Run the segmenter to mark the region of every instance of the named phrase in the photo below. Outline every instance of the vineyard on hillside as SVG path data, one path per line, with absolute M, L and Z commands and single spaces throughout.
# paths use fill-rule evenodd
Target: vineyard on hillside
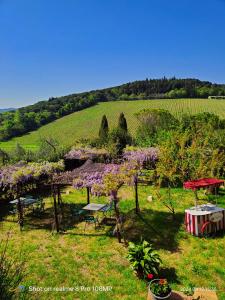
M 52 137 L 58 140 L 61 144 L 69 146 L 73 145 L 75 141 L 81 138 L 92 138 L 97 136 L 102 116 L 106 114 L 109 121 L 110 128 L 116 125 L 120 113 L 124 111 L 128 124 L 128 128 L 131 134 L 134 134 L 137 128 L 138 122 L 134 114 L 145 108 L 159 108 L 169 110 L 174 116 L 178 118 L 183 114 L 195 114 L 201 112 L 210 112 L 218 115 L 222 118 L 225 118 L 225 100 L 205 99 L 171 99 L 167 100 L 149 100 L 127 101 L 106 102 L 100 103 L 94 106 L 75 113 L 71 114 L 42 127 L 35 131 L 20 137 L 15 138 L 7 142 L 0 143 L 0 148 L 9 149 L 13 147 L 18 143 L 27 148 L 28 149 L 36 149 L 42 137 Z

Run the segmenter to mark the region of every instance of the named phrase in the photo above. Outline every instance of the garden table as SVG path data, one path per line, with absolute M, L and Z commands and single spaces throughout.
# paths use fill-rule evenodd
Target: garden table
M 85 210 L 88 210 L 93 212 L 97 212 L 97 213 L 103 209 L 107 204 L 90 203 L 82 208 Z M 86 216 L 86 220 L 85 227 L 86 229 L 86 224 L 91 222 L 90 221 L 91 219 L 92 221 L 91 220 L 92 224 L 94 221 L 95 225 L 96 228 L 96 221 L 99 225 L 99 219 L 98 217 L 94 218 L 93 216 Z
M 207 204 L 199 205 L 185 210 L 185 220 L 186 230 L 193 235 L 197 236 L 201 236 L 204 224 L 208 223 L 207 227 L 205 229 L 207 234 L 213 232 L 216 227 L 216 231 L 221 231 L 225 229 L 225 209 L 218 207 L 215 205 L 209 203 Z
M 22 205 L 25 210 L 25 208 L 29 209 L 31 206 L 34 213 L 34 204 L 36 204 L 40 202 L 40 200 L 39 199 L 29 198 L 21 197 L 18 199 L 17 199 L 10 201 L 10 204 L 16 205 L 17 206 L 16 210 L 18 210 L 18 205 L 19 199 L 20 199 L 21 205 Z
M 82 208 L 85 210 L 94 211 L 99 211 L 107 205 L 108 204 L 101 204 L 91 203 Z
M 26 198 L 22 197 L 20 198 L 21 204 L 25 205 L 23 206 L 28 206 L 38 202 L 39 200 L 31 198 Z M 18 204 L 19 199 L 16 199 L 11 201 L 10 200 L 10 204 Z

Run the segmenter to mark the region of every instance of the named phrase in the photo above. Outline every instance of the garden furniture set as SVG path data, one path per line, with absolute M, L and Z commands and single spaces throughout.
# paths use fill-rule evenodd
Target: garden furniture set
M 18 212 L 18 208 L 19 200 L 22 207 L 23 211 L 28 210 L 28 211 L 32 210 L 33 213 L 38 214 L 44 211 L 44 205 L 43 199 L 37 198 L 37 199 L 27 195 L 28 196 L 22 197 L 21 197 L 18 199 L 17 199 L 10 201 L 10 204 L 13 205 L 13 209 L 9 212 L 11 212 L 11 214 L 15 214 Z

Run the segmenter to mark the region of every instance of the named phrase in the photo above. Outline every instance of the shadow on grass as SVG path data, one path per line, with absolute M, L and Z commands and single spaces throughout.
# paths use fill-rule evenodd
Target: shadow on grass
M 164 249 L 172 252 L 179 251 L 177 235 L 181 227 L 184 222 L 184 214 L 180 213 L 176 213 L 174 221 L 171 213 L 163 211 L 159 211 L 148 209 L 143 209 L 140 214 L 137 215 L 134 210 L 129 211 L 125 216 L 126 220 L 124 224 L 124 229 L 127 240 L 137 242 L 142 238 L 152 243 L 156 249 Z
M 112 236 L 113 228 L 115 225 L 114 223 L 106 222 L 101 222 L 96 227 L 95 233 L 93 233 L 94 224 L 87 225 L 86 231 L 84 228 L 84 224 L 80 225 L 78 233 L 71 231 L 75 228 L 77 228 L 79 223 L 83 222 L 83 218 L 85 214 L 80 216 L 75 213 L 80 210 L 81 210 L 85 203 L 63 203 L 60 207 L 58 204 L 58 217 L 59 223 L 60 233 L 75 235 L 86 236 L 99 236 L 101 235 Z M 28 210 L 26 209 L 24 213 L 24 224 L 23 231 L 28 231 L 34 229 L 36 230 L 41 229 L 47 230 L 51 232 L 55 232 L 56 230 L 55 225 L 54 206 L 46 208 L 43 212 L 39 213 L 31 210 L 33 209 Z M 17 213 L 13 215 L 10 214 L 10 210 L 13 208 L 8 204 L 3 204 L 5 205 L 1 205 L 0 216 L 0 226 L 4 224 L 3 222 L 11 223 L 17 225 L 18 221 Z M 88 211 L 85 213 L 90 214 Z
M 86 211 L 84 211 L 84 214 L 80 215 L 75 214 L 77 211 L 81 210 L 84 205 L 84 203 L 75 203 L 77 204 L 71 203 L 64 203 L 62 207 L 61 213 L 62 215 L 62 223 L 61 227 L 64 233 L 65 234 L 81 236 L 112 236 L 112 232 L 115 225 L 115 222 L 111 221 L 103 216 L 102 214 L 100 222 L 96 225 L 96 229 L 94 224 L 88 224 L 85 230 L 85 223 L 80 226 L 79 230 L 84 232 L 78 232 L 78 233 L 70 231 L 75 228 L 82 222 L 85 215 L 90 215 L 90 212 Z M 96 233 L 91 232 L 90 234 L 89 229 L 89 228 L 93 229 L 94 227 Z M 101 231 L 104 230 L 104 232 Z
M 86 231 L 84 225 L 86 224 L 79 225 L 79 224 L 83 222 L 83 217 L 87 214 L 91 214 L 87 211 L 86 213 L 84 210 L 84 214 L 78 215 L 76 213 L 81 210 L 85 203 L 64 203 L 60 206 L 58 206 L 58 217 L 59 223 L 60 233 L 64 234 L 82 236 L 95 236 L 106 235 L 110 236 L 112 231 L 112 226 L 115 225 L 109 222 L 106 225 L 103 221 L 96 225 L 95 233 L 89 231 L 89 229 L 95 228 L 94 224 L 90 224 L 86 226 Z M 25 220 L 25 227 L 27 230 L 32 229 L 44 229 L 54 231 L 56 231 L 55 225 L 54 212 L 54 208 L 53 207 L 46 209 L 41 215 L 37 216 L 31 212 L 30 214 L 26 215 Z M 79 226 L 79 232 L 71 231 Z M 104 232 L 101 231 L 104 230 Z
M 179 251 L 176 236 L 183 222 L 184 215 L 177 212 L 175 221 L 173 221 L 171 213 L 163 211 L 157 211 L 149 209 L 143 209 L 140 214 L 137 215 L 133 209 L 124 215 L 125 220 L 124 225 L 124 235 L 126 241 L 140 241 L 141 237 L 153 243 L 155 248 L 162 248 L 171 251 Z M 60 226 L 60 232 L 68 232 L 65 234 L 88 236 L 98 236 L 100 235 L 113 236 L 113 230 L 115 226 L 115 223 L 102 223 L 101 226 L 96 228 L 96 233 L 90 232 L 89 231 L 90 226 L 94 227 L 94 224 L 88 225 L 86 230 L 82 233 L 82 225 L 78 233 L 71 231 L 75 228 L 77 228 L 78 224 L 82 222 L 83 215 L 80 216 L 75 213 L 83 208 L 84 203 L 63 203 L 61 207 L 58 205 L 58 215 Z M 24 230 L 39 229 L 43 229 L 51 231 L 55 231 L 54 209 L 53 206 L 45 209 L 44 212 L 37 214 L 31 211 L 25 213 L 24 222 Z M 1 205 L 2 207 L 0 214 L 0 222 L 5 221 L 15 223 L 17 223 L 17 214 L 7 219 L 4 218 L 9 216 L 10 206 L 8 205 Z M 104 232 L 100 232 L 103 228 Z
M 180 280 L 179 280 L 177 275 L 176 272 L 175 268 L 161 268 L 160 271 L 160 277 L 164 278 L 168 278 L 170 279 L 170 283 L 174 283 L 179 284 L 180 282 Z

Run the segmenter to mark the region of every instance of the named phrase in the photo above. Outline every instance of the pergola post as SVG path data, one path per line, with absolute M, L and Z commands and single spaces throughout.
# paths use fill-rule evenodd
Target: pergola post
M 24 225 L 23 209 L 22 204 L 20 198 L 18 198 L 17 208 L 18 214 L 18 221 L 20 228 L 21 232 Z
M 21 232 L 24 225 L 24 221 L 23 208 L 20 198 L 21 190 L 19 185 L 17 183 L 16 189 L 16 193 L 18 201 L 17 206 L 18 219 L 18 223 L 20 227 Z
M 118 205 L 118 199 L 116 194 L 117 193 L 113 191 L 111 194 L 112 199 L 114 203 L 114 206 L 116 218 L 116 232 L 119 244 L 120 243 L 122 242 L 121 227 L 121 219 L 119 210 Z
M 58 205 L 62 205 L 62 199 L 60 190 L 60 186 L 58 184 L 57 186 L 57 199 Z
M 91 203 L 90 202 L 90 191 L 89 187 L 86 188 L 87 192 L 87 204 Z
M 55 186 L 53 185 L 52 189 L 53 195 L 54 207 L 54 211 L 55 225 L 57 233 L 59 232 L 59 226 L 58 213 L 57 208 L 56 193 Z
M 136 209 L 135 207 L 136 211 L 136 213 L 137 215 L 140 211 L 139 203 L 138 198 L 138 178 L 137 174 L 134 178 L 134 182 L 135 196 L 135 203 Z

